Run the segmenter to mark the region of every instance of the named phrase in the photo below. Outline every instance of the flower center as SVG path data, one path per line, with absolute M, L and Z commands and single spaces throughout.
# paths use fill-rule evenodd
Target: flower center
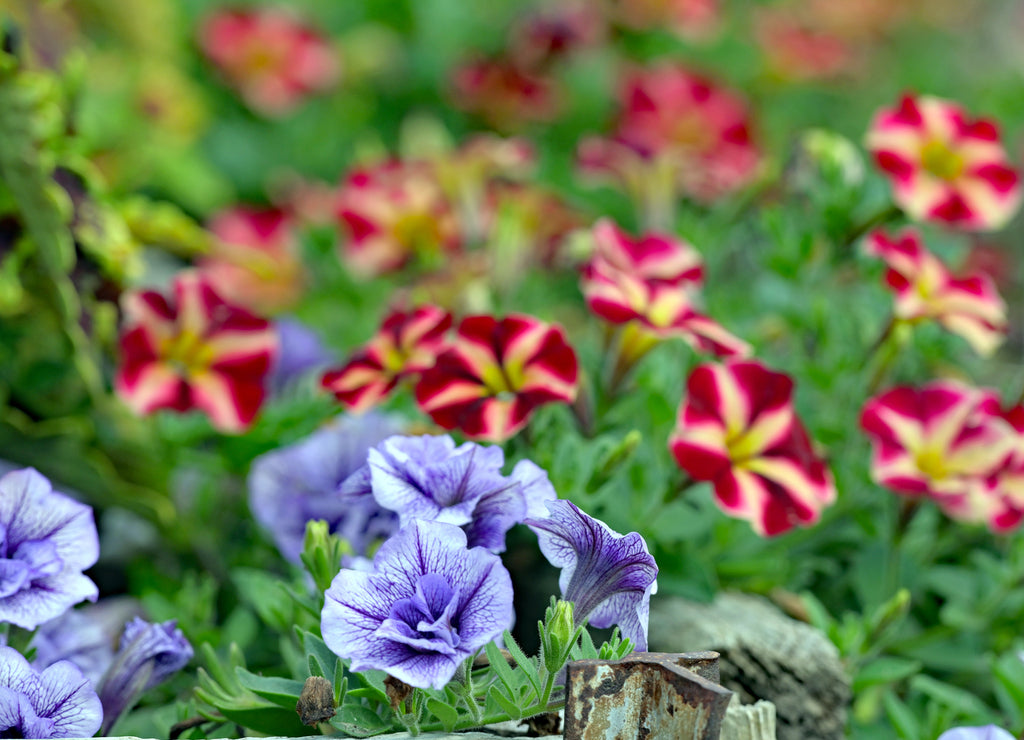
M 931 139 L 922 146 L 920 154 L 921 164 L 924 169 L 935 177 L 948 182 L 956 180 L 962 173 L 964 169 L 963 157 L 949 147 L 947 143 L 937 139 Z
M 164 344 L 162 354 L 166 362 L 173 366 L 178 373 L 186 376 L 198 373 L 206 369 L 213 359 L 213 354 L 201 335 L 193 331 L 183 330 L 176 335 L 168 339 Z
M 945 461 L 945 457 L 941 451 L 927 448 L 917 452 L 915 456 L 915 462 L 919 470 L 933 480 L 938 481 L 944 479 L 949 475 L 950 471 Z
M 457 627 L 458 615 L 454 613 L 458 605 L 458 593 L 442 575 L 424 574 L 418 578 L 415 594 L 409 597 L 397 600 L 391 607 L 389 614 L 376 631 L 377 635 L 404 644 L 421 651 L 454 655 L 461 640 Z

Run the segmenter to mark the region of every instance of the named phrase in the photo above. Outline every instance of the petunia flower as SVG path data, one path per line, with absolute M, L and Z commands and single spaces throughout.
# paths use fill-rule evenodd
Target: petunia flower
M 267 116 L 278 116 L 288 113 L 313 93 L 328 89 L 337 81 L 340 66 L 339 59 L 326 39 L 282 7 L 267 7 L 258 9 L 220 9 L 207 18 L 200 29 L 200 44 L 203 51 L 218 69 L 229 84 L 236 88 L 247 105 L 254 110 Z
M 668 29 L 680 37 L 689 40 L 705 40 L 714 34 L 720 24 L 722 11 L 721 0 L 610 0 L 608 4 L 611 16 L 618 23 L 628 28 L 636 30 Z
M 461 526 L 466 533 L 469 547 L 481 546 L 495 553 L 504 552 L 506 531 L 528 516 L 544 510 L 544 502 L 557 497 L 544 471 L 529 461 L 520 461 L 509 476 L 503 475 L 504 455 L 500 446 L 485 447 L 468 441 L 457 447 L 450 436 L 425 436 L 415 437 L 397 436 L 387 439 L 368 452 L 366 469 L 352 476 L 343 486 L 341 491 L 350 496 L 368 491 L 381 507 L 396 512 L 402 527 L 417 519 L 443 522 Z
M 53 490 L 49 481 L 35 470 L 28 468 L 10 472 L 0 477 L 0 622 L 8 622 L 29 630 L 57 617 L 75 604 L 85 600 L 96 601 L 98 594 L 97 586 L 82 572 L 96 563 L 99 553 L 98 536 L 91 508 Z
M 383 400 L 404 379 L 413 379 L 434 364 L 437 356 L 446 346 L 445 336 L 452 323 L 451 315 L 436 306 L 424 305 L 408 311 L 398 310 L 391 312 L 384 320 L 376 335 L 366 344 L 356 350 L 345 365 L 340 368 L 327 371 L 322 378 L 321 385 L 333 393 L 337 399 L 352 411 L 362 412 Z
M 595 176 L 609 176 L 623 185 L 648 212 L 648 226 L 667 229 L 672 225 L 663 210 L 670 207 L 677 191 L 704 202 L 716 200 L 745 186 L 756 176 L 761 157 L 752 140 L 748 108 L 736 94 L 678 65 L 636 70 L 627 76 L 619 96 L 622 109 L 612 137 L 592 137 L 582 141 L 577 155 L 583 172 Z
M 985 231 L 1001 228 L 1017 210 L 1022 194 L 1018 172 L 1012 167 L 1000 142 L 997 124 L 987 119 L 972 119 L 954 102 L 928 96 L 905 95 L 894 109 L 884 109 L 877 113 L 867 134 L 866 143 L 878 166 L 892 179 L 894 202 L 914 220 L 938 222 L 954 228 L 972 231 Z
M 98 691 L 103 710 L 102 734 L 107 735 L 122 714 L 130 709 L 144 692 L 164 682 L 184 667 L 193 658 L 193 649 L 181 630 L 176 628 L 176 619 L 160 623 L 150 623 L 136 616 L 125 625 L 118 649 L 113 661 L 101 680 Z
M 594 226 L 595 254 L 583 269 L 581 287 L 590 309 L 597 315 L 613 324 L 628 324 L 623 346 L 633 361 L 662 339 L 673 336 L 681 337 L 697 350 L 725 357 L 749 355 L 750 347 L 694 308 L 694 304 L 703 279 L 703 266 L 699 255 L 687 244 L 670 236 L 653 232 L 636 239 L 631 238 L 608 219 L 603 219 Z
M 461 323 L 451 346 L 439 356 L 435 365 L 423 373 L 416 387 L 416 397 L 421 409 L 444 429 L 460 429 L 467 437 L 492 441 L 503 441 L 523 429 L 536 406 L 551 402 L 572 402 L 576 397 L 578 369 L 575 353 L 566 340 L 561 327 L 544 323 L 531 316 L 514 314 L 500 320 L 484 315 L 466 317 Z
M 571 502 L 564 500 L 547 501 L 548 515 L 529 519 L 525 522 L 537 535 L 541 551 L 552 565 L 561 568 L 559 584 L 563 599 L 574 603 L 573 615 L 577 625 L 587 623 L 599 628 L 606 628 L 616 624 L 639 652 L 647 650 L 647 641 L 650 597 L 659 571 L 641 535 L 635 532 L 623 536 L 614 532 L 606 524 L 587 515 Z
M 259 313 L 275 313 L 294 305 L 302 295 L 305 277 L 296 236 L 290 219 L 281 211 L 236 207 L 217 214 L 208 225 L 214 237 L 212 251 L 200 260 L 200 267 L 214 289 L 227 301 Z
M 498 556 L 482 548 L 467 548 L 466 535 L 456 526 L 416 519 L 385 542 L 374 556 L 372 573 L 342 569 L 325 594 L 321 625 L 324 642 L 336 654 L 351 661 L 351 671 L 382 670 L 413 687 L 443 689 L 460 664 L 511 626 L 513 617 L 511 579 Z
M 314 370 L 321 370 L 336 360 L 334 353 L 325 347 L 320 337 L 314 330 L 298 320 L 287 318 L 281 318 L 274 321 L 273 325 L 278 338 L 278 352 L 266 381 L 267 388 L 272 393 L 280 393 L 299 379 L 308 375 Z
M 979 354 L 986 356 L 991 354 L 1003 340 L 1006 330 L 1006 306 L 990 277 L 981 272 L 955 279 L 940 259 L 926 249 L 918 232 L 908 228 L 892 238 L 881 231 L 872 232 L 866 242 L 866 252 L 884 260 L 887 266 L 885 281 L 895 294 L 894 317 L 899 321 L 914 322 L 929 319 L 937 320 L 942 326 L 966 339 Z
M 357 555 L 362 555 L 379 538 L 387 538 L 397 527 L 397 516 L 381 508 L 370 496 L 354 498 L 343 493 L 340 488 L 346 480 L 365 466 L 369 449 L 400 431 L 401 425 L 392 418 L 373 413 L 359 417 L 342 417 L 327 424 L 299 442 L 262 454 L 253 461 L 248 478 L 249 505 L 255 519 L 272 537 L 282 555 L 292 563 L 300 564 L 307 521 L 322 519 L 327 522 L 331 532 L 347 540 Z
M 1000 520 L 1008 514 L 1008 503 L 999 489 L 991 484 L 990 478 L 998 474 L 1016 445 L 1016 436 L 1000 412 L 998 399 L 992 391 L 976 389 L 955 381 L 943 380 L 930 382 L 921 388 L 897 387 L 869 400 L 862 411 L 860 423 L 873 445 L 871 472 L 873 480 L 901 494 L 924 495 L 932 499 L 952 518 L 972 522 L 987 522 L 996 529 L 1001 529 Z
M 526 67 L 507 55 L 497 55 L 492 57 L 481 57 L 462 62 L 453 71 L 451 78 L 452 102 L 456 107 L 479 116 L 499 132 L 519 129 L 532 122 L 546 122 L 556 117 L 561 107 L 556 80 L 547 73 Z
M 938 740 L 1017 740 L 1010 733 L 994 725 L 988 725 L 976 727 L 961 727 L 948 730 L 939 736 Z
M 194 408 L 204 411 L 219 430 L 232 433 L 242 432 L 252 423 L 265 397 L 264 381 L 277 353 L 277 337 L 271 325 L 264 319 L 225 301 L 201 274 L 187 270 L 175 277 L 171 299 L 155 291 L 138 291 L 127 294 L 124 300 L 126 320 L 120 339 L 121 361 L 115 380 L 116 393 L 138 414 L 148 414 L 164 407 L 181 412 Z
M 11 647 L 0 647 L 0 734 L 9 737 L 34 738 L 86 738 L 94 735 L 100 727 L 102 716 L 101 703 L 96 693 L 78 668 L 68 661 L 60 661 L 39 672 L 33 669 L 22 655 Z
M 798 525 L 808 526 L 819 521 L 821 510 L 835 500 L 836 492 L 830 470 L 812 448 L 812 444 L 792 405 L 793 381 L 785 375 L 769 369 L 755 360 L 700 365 L 688 376 L 687 393 L 679 408 L 677 424 L 668 444 L 679 465 L 695 480 L 712 482 L 717 505 L 729 515 L 748 520 L 760 536 L 778 535 Z
M 462 239 L 452 205 L 444 193 L 432 167 L 423 162 L 390 162 L 354 171 L 345 180 L 338 195 L 336 216 L 347 237 L 342 244 L 342 257 L 345 264 L 359 276 L 372 276 L 397 270 L 412 262 L 430 263 L 460 247 Z

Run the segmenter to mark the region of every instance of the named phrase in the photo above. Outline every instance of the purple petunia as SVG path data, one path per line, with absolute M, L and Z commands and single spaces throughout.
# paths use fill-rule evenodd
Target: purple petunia
M 348 540 L 356 554 L 363 554 L 376 539 L 387 537 L 397 528 L 397 516 L 383 509 L 368 496 L 345 495 L 340 489 L 342 483 L 365 465 L 369 448 L 399 431 L 400 424 L 392 418 L 374 413 L 359 417 L 342 417 L 318 430 L 299 442 L 261 455 L 253 462 L 248 479 L 251 509 L 255 518 L 272 536 L 283 556 L 297 565 L 300 561 L 307 521 L 319 519 L 327 521 L 331 532 Z
M 988 725 L 980 727 L 964 727 L 951 729 L 943 733 L 937 740 L 1015 740 L 1015 738 L 1008 732 L 994 725 Z
M 453 676 L 460 663 L 512 626 L 512 580 L 496 555 L 480 547 L 468 549 L 465 532 L 453 525 L 416 519 L 384 543 L 374 557 L 372 573 L 343 569 L 336 577 L 325 595 L 321 626 L 324 642 L 339 656 L 351 659 L 351 670 L 380 669 L 412 686 L 442 689 Z
M 29 630 L 58 616 L 75 604 L 86 599 L 95 601 L 98 595 L 97 586 L 81 572 L 96 563 L 99 553 L 98 537 L 91 508 L 53 490 L 48 480 L 32 468 L 9 472 L 0 479 L 0 622 L 9 622 Z
M 106 734 L 123 712 L 127 711 L 145 691 L 165 681 L 187 664 L 193 656 L 193 650 L 174 620 L 161 623 L 150 623 L 136 616 L 126 624 L 120 642 L 117 654 L 101 680 L 98 691 L 103 710 L 102 734 Z
M 631 640 L 637 650 L 646 651 L 650 597 L 659 571 L 641 535 L 635 532 L 625 535 L 616 534 L 606 524 L 587 515 L 569 501 L 558 500 L 547 503 L 547 517 L 526 519 L 525 523 L 537 534 L 541 551 L 552 564 L 562 569 L 559 584 L 564 600 L 573 602 L 576 624 L 587 622 L 596 627 L 603 628 L 618 624 L 623 635 Z
M 0 736 L 30 738 L 89 738 L 100 728 L 102 713 L 100 700 L 90 684 L 78 668 L 68 661 L 60 661 L 37 673 L 19 652 L 10 647 L 0 647 Z
M 269 391 L 278 394 L 298 380 L 311 374 L 314 370 L 323 368 L 336 360 L 335 356 L 323 344 L 320 338 L 314 331 L 298 320 L 282 317 L 274 322 L 278 338 L 278 351 L 265 382 Z
M 393 436 L 369 451 L 366 467 L 346 483 L 343 489 L 351 494 L 372 495 L 379 505 L 397 513 L 401 525 L 420 519 L 463 526 L 470 547 L 480 546 L 497 553 L 504 551 L 506 531 L 529 515 L 544 515 L 543 502 L 554 499 L 556 495 L 544 471 L 529 461 L 521 461 L 509 476 L 502 475 L 504 456 L 500 447 L 489 447 L 467 442 L 457 447 L 450 436 Z

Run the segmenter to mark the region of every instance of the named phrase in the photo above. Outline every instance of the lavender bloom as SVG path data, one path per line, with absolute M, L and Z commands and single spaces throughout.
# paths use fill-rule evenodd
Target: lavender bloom
M 937 740 L 1015 740 L 1015 738 L 1008 732 L 994 725 L 988 725 L 981 727 L 970 727 L 954 728 L 943 733 Z
M 193 649 L 181 631 L 176 628 L 176 620 L 153 624 L 136 616 L 126 624 L 115 659 L 102 678 L 98 691 L 103 713 L 102 734 L 106 734 L 122 714 L 130 708 L 145 691 L 163 682 L 186 665 L 193 657 Z
M 325 367 L 336 359 L 333 353 L 326 348 L 317 334 L 303 323 L 295 319 L 284 318 L 274 321 L 280 348 L 266 381 L 267 387 L 272 393 L 279 393 L 294 381 L 315 369 Z
M 480 547 L 468 549 L 465 533 L 454 525 L 416 519 L 385 542 L 374 557 L 372 573 L 342 569 L 326 593 L 321 625 L 324 642 L 339 656 L 351 659 L 351 670 L 381 669 L 411 686 L 441 689 L 450 681 L 460 663 L 509 628 L 513 620 L 511 578 L 496 555 Z
M 619 535 L 602 522 L 590 517 L 569 501 L 558 500 L 547 503 L 548 517 L 527 519 L 525 523 L 537 534 L 541 551 L 552 564 L 563 569 L 558 583 L 564 600 L 573 602 L 576 624 L 587 622 L 603 629 L 617 623 L 623 635 L 631 640 L 637 650 L 646 651 L 650 596 L 659 570 L 641 535 L 634 533 Z
M 32 468 L 8 472 L 0 480 L 0 622 L 10 622 L 27 629 L 33 629 L 40 624 L 58 616 L 73 605 L 85 599 L 95 601 L 98 595 L 97 586 L 81 572 L 96 563 L 99 553 L 98 537 L 91 508 L 53 490 L 48 480 Z
M 279 550 L 287 560 L 299 565 L 307 522 L 316 519 L 327 520 L 331 532 L 348 540 L 357 554 L 363 554 L 376 538 L 389 536 L 397 527 L 397 517 L 381 508 L 370 496 L 345 495 L 338 487 L 365 464 L 370 447 L 399 431 L 399 423 L 390 417 L 368 414 L 360 417 L 341 417 L 297 443 L 261 455 L 253 462 L 248 479 L 251 509 L 256 519 L 272 536 Z
M 470 547 L 482 546 L 494 552 L 504 552 L 506 532 L 539 506 L 540 500 L 556 498 L 543 470 L 528 461 L 522 461 L 508 478 L 501 474 L 504 458 L 501 447 L 486 447 L 470 442 L 456 447 L 450 436 L 395 436 L 386 440 L 369 452 L 366 469 L 351 478 L 342 489 L 352 493 L 371 494 L 381 507 L 397 512 L 401 526 L 420 519 L 463 526 Z
M 0 736 L 30 738 L 89 738 L 100 728 L 102 713 L 100 701 L 92 687 L 79 669 L 69 662 L 61 661 L 37 673 L 19 652 L 10 647 L 0 647 Z

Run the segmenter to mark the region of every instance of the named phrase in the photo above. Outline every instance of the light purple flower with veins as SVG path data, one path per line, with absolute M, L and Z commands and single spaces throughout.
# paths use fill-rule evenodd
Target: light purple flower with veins
M 99 553 L 98 537 L 91 508 L 53 490 L 49 481 L 32 468 L 11 471 L 0 478 L 0 622 L 9 622 L 29 630 L 58 616 L 75 604 L 85 600 L 96 601 L 98 594 L 97 586 L 81 572 L 96 563 Z
M 1017 740 L 1010 733 L 994 725 L 989 725 L 980 727 L 964 727 L 951 729 L 943 733 L 937 740 Z
M 0 736 L 30 738 L 87 738 L 95 734 L 101 725 L 102 712 L 100 700 L 90 684 L 78 668 L 68 661 L 60 661 L 37 673 L 19 652 L 10 647 L 0 647 Z
M 328 647 L 340 657 L 351 659 L 351 671 L 379 669 L 414 687 L 441 689 L 451 680 L 460 663 L 510 628 L 513 619 L 511 578 L 496 555 L 481 547 L 467 548 L 466 534 L 455 525 L 415 519 L 383 544 L 374 557 L 372 573 L 343 569 L 326 592 L 321 624 L 323 638 Z
M 623 536 L 613 531 L 605 524 L 587 515 L 569 501 L 557 500 L 547 503 L 547 517 L 526 519 L 525 523 L 537 534 L 541 551 L 553 565 L 562 569 L 559 584 L 563 599 L 574 603 L 574 619 L 578 625 L 587 622 L 599 629 L 618 625 L 623 635 L 631 640 L 637 650 L 646 651 L 650 597 L 659 571 L 641 535 L 635 532 Z
M 364 554 L 377 538 L 385 538 L 397 529 L 397 519 L 392 512 L 383 509 L 368 494 L 350 493 L 342 486 L 350 476 L 362 470 L 371 447 L 399 431 L 401 424 L 392 417 L 372 413 L 357 417 L 339 417 L 298 442 L 263 454 L 254 460 L 248 479 L 250 509 L 261 526 L 270 533 L 283 556 L 291 562 L 299 565 L 307 522 L 316 519 L 326 520 L 331 532 L 348 540 L 356 554 Z
M 366 468 L 350 478 L 342 488 L 348 494 L 370 494 L 382 507 L 397 512 L 402 526 L 418 518 L 462 526 L 467 535 L 469 546 L 481 546 L 497 553 L 504 551 L 507 530 L 533 512 L 543 512 L 543 501 L 554 499 L 556 495 L 544 471 L 529 461 L 520 461 L 509 477 L 500 473 L 505 459 L 501 448 L 468 442 L 456 447 L 450 436 L 392 436 L 369 452 Z
M 98 690 L 103 709 L 102 734 L 106 735 L 121 715 L 131 707 L 145 691 L 165 681 L 187 664 L 193 656 L 193 650 L 174 620 L 161 623 L 150 623 L 138 617 L 134 617 L 126 624 L 120 640 L 118 652 L 101 680 Z

